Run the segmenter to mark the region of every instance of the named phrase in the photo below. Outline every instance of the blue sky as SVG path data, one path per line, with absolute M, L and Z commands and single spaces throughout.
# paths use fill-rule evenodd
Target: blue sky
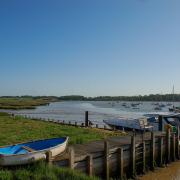
M 171 93 L 173 84 L 174 84 L 176 93 L 180 93 L 180 10 L 180 0 L 33 0 L 29 1 L 19 0 L 8 0 L 0 2 L 0 80 L 1 86 L 0 95 L 60 95 L 79 94 L 87 96 L 110 95 L 133 95 L 157 93 Z

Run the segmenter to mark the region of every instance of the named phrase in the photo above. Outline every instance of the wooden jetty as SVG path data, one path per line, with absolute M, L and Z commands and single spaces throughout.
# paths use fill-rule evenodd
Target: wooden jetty
M 107 139 L 104 141 L 97 141 L 85 144 L 79 144 L 70 146 L 66 152 L 63 156 L 57 156 L 49 161 L 56 165 L 62 167 L 67 167 L 78 170 L 87 174 L 90 176 L 94 175 L 102 178 L 103 179 L 110 179 L 110 177 L 120 179 L 135 178 L 137 174 L 142 174 L 149 170 L 154 170 L 156 166 L 162 167 L 167 164 L 176 160 L 179 159 L 179 127 L 177 133 L 170 132 L 170 128 L 167 132 L 154 132 L 128 136 L 114 137 Z

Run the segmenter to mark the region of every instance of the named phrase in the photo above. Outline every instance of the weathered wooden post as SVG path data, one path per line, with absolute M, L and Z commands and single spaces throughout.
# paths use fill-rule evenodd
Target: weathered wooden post
M 166 162 L 167 164 L 170 163 L 170 152 L 171 154 L 170 149 L 171 146 L 170 141 L 170 128 L 167 128 L 166 137 Z
M 151 132 L 151 169 L 154 170 L 155 166 L 155 139 L 154 132 Z
M 159 146 L 158 150 L 159 154 L 159 162 L 158 162 L 160 167 L 163 167 L 163 137 L 160 136 L 159 141 Z
M 105 159 L 104 165 L 105 163 L 105 176 L 106 180 L 109 180 L 109 145 L 108 141 L 105 141 L 104 144 L 104 148 L 105 158 L 104 161 Z
M 74 159 L 75 157 L 74 150 L 71 146 L 69 149 L 69 167 L 70 169 L 74 169 Z
M 174 161 L 176 160 L 176 156 L 175 147 L 176 146 L 175 139 L 176 138 L 174 132 L 172 135 L 171 142 L 172 146 L 172 150 L 171 155 L 172 153 L 172 159 L 171 157 L 172 161 Z
M 144 139 L 142 144 L 143 148 L 143 159 L 142 170 L 145 175 L 146 169 L 146 144 Z
M 177 127 L 176 140 L 176 158 L 179 159 L 180 159 L 179 150 L 180 150 L 179 147 L 179 142 L 180 130 L 178 125 Z
M 130 154 L 131 159 L 130 164 L 130 168 L 131 172 L 130 172 L 132 177 L 134 178 L 136 175 L 135 159 L 135 136 L 134 133 L 132 137 L 131 135 L 131 156 Z
M 159 123 L 159 131 L 163 131 L 163 117 L 161 116 L 158 117 Z
M 87 158 L 87 174 L 90 176 L 94 175 L 93 174 L 93 156 L 92 155 L 88 155 Z
M 124 170 L 123 159 L 123 148 L 118 148 L 117 152 L 118 154 L 118 167 L 119 179 L 122 180 L 124 175 L 124 171 L 123 168 Z
M 99 124 L 96 124 L 96 128 L 99 128 L 98 125 Z
M 77 126 L 77 122 L 75 122 L 75 126 Z
M 53 164 L 52 163 L 52 152 L 51 151 L 47 151 L 46 154 L 46 160 L 49 165 Z
M 89 124 L 88 111 L 85 111 L 85 126 L 88 127 L 89 125 Z

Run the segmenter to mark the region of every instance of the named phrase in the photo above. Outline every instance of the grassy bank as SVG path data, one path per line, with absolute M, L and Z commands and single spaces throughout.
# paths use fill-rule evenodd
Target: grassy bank
M 114 132 L 106 131 L 102 131 L 90 128 L 88 129 L 83 128 L 60 125 L 53 123 L 35 120 L 26 119 L 22 117 L 12 117 L 5 113 L 0 113 L 0 145 L 14 144 L 20 142 L 38 139 L 49 138 L 67 136 L 71 137 L 70 138 L 70 144 L 84 143 L 87 142 L 95 140 L 99 140 L 110 136 L 119 135 L 119 132 L 118 134 Z
M 59 125 L 54 123 L 46 122 L 35 120 L 26 119 L 22 117 L 12 117 L 6 113 L 0 113 L 0 145 L 4 145 L 13 144 L 20 142 L 38 139 L 58 137 L 65 136 L 70 136 L 70 143 L 73 144 L 79 143 L 83 143 L 95 140 L 99 140 L 109 136 L 120 135 L 116 133 L 107 131 L 102 131 L 94 129 L 88 129 Z M 11 180 L 15 179 L 20 180 L 28 179 L 37 180 L 60 180 L 58 179 L 65 180 L 93 180 L 97 178 L 90 178 L 86 176 L 81 174 L 78 172 L 53 166 L 49 166 L 46 164 L 41 162 L 36 164 L 24 167 L 20 167 L 12 169 L 0 169 L 0 180 Z
M 10 109 L 14 110 L 23 109 L 35 109 L 37 105 L 38 106 L 43 105 L 48 105 L 50 101 L 51 102 L 57 101 L 57 99 L 55 98 L 49 97 L 45 98 L 41 97 L 25 97 L 3 98 L 1 96 L 0 101 L 0 109 Z
M 97 178 L 93 177 L 89 177 L 79 172 L 68 169 L 61 168 L 57 167 L 51 165 L 51 166 L 48 165 L 43 162 L 38 162 L 38 163 L 24 167 L 17 167 L 12 170 L 13 169 L 1 169 L 0 172 L 0 180 L 98 180 Z

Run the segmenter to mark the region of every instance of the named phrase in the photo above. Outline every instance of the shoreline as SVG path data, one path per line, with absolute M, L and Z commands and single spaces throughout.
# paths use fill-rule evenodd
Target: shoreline
M 173 162 L 170 164 L 168 164 L 168 166 L 160 168 L 156 168 L 155 171 L 151 171 L 147 172 L 147 174 L 138 177 L 138 180 L 162 180 L 160 179 L 167 180 L 176 180 L 180 179 L 180 161 L 175 161 L 177 162 Z

